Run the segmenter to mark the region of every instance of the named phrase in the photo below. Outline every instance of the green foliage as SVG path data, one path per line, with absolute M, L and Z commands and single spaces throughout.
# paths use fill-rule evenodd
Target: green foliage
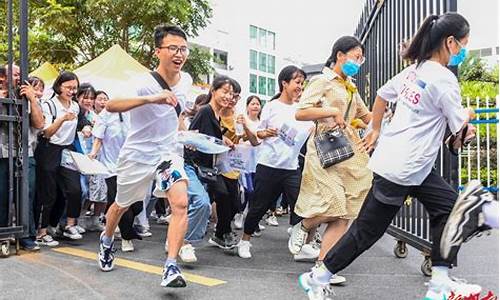
M 192 75 L 194 83 L 199 83 L 203 82 L 201 75 L 213 73 L 214 70 L 210 62 L 213 58 L 211 53 L 209 51 L 199 47 L 191 47 L 189 57 L 184 66 L 184 71 Z
M 486 168 L 481 168 L 480 175 L 480 180 L 483 185 L 489 187 L 498 187 L 498 182 L 497 173 L 496 169 L 492 169 L 490 172 L 490 182 L 488 185 L 487 174 L 488 173 Z M 467 168 L 462 168 L 461 170 L 461 174 L 462 184 L 466 184 L 468 180 L 468 173 Z M 473 168 L 471 170 L 471 180 L 474 179 L 478 179 L 478 176 L 477 169 Z
M 461 81 L 460 84 L 461 89 L 461 93 L 465 106 L 467 97 L 471 98 L 471 102 L 475 104 L 475 100 L 478 96 L 483 101 L 487 98 L 491 98 L 492 103 L 494 103 L 496 97 L 499 93 L 499 89 L 498 82 L 493 82 L 471 81 Z
M 465 60 L 459 67 L 459 79 L 462 81 L 478 81 L 491 82 L 498 83 L 498 72 L 497 72 L 495 81 L 495 77 L 494 70 L 488 70 L 484 61 L 479 57 L 473 55 L 469 55 Z
M 30 62 L 32 70 L 45 61 L 61 66 L 74 68 L 91 60 L 115 44 L 119 44 L 123 48 L 142 64 L 151 69 L 154 65 L 154 46 L 153 32 L 155 26 L 162 23 L 179 25 L 191 36 L 196 36 L 199 30 L 205 27 L 212 13 L 208 0 L 145 0 L 29 0 L 29 39 Z M 6 61 L 7 29 L 6 18 L 0 18 L 0 62 Z M 190 65 L 202 64 L 198 66 L 191 67 L 191 71 L 207 71 L 207 65 L 211 62 L 202 60 L 207 56 L 199 56 L 195 53 Z M 18 1 L 13 1 L 15 5 L 14 10 L 14 24 L 18 24 Z M 0 6 L 0 15 L 6 16 L 7 6 L 4 0 L 4 5 Z M 200 74 L 190 74 L 196 78 Z

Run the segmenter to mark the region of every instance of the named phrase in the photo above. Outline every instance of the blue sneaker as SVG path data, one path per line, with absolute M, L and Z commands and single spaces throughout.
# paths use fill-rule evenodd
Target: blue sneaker
M 302 289 L 307 295 L 310 300 L 330 300 L 335 295 L 329 283 L 325 284 L 318 282 L 312 278 L 312 272 L 308 272 L 300 275 L 298 281 L 299 285 Z
M 186 283 L 185 279 L 180 270 L 176 265 L 171 264 L 166 267 L 163 272 L 161 284 L 162 287 L 168 287 L 177 288 L 186 287 Z
M 34 251 L 38 251 L 40 250 L 40 246 L 34 241 L 31 238 L 27 237 L 28 238 L 23 238 L 19 240 L 19 241 L 21 248 L 27 251 L 34 252 Z
M 102 271 L 107 272 L 112 270 L 114 266 L 114 254 L 116 250 L 114 248 L 114 240 L 111 244 L 110 247 L 106 247 L 103 243 L 102 238 L 104 234 L 104 232 L 102 232 L 100 238 L 98 257 L 98 262 L 99 266 Z

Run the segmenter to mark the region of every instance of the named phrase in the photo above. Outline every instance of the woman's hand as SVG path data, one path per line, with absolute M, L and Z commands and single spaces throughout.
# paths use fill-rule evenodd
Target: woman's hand
M 246 119 L 243 114 L 241 114 L 237 116 L 236 121 L 237 124 L 242 124 L 244 128 L 247 128 L 247 123 Z
M 92 159 L 96 159 L 97 155 L 97 153 L 92 152 L 88 154 L 88 157 Z
M 343 116 L 339 110 L 337 109 L 333 109 L 331 114 L 331 118 L 332 116 L 334 123 L 335 121 L 336 126 L 343 128 L 347 127 Z
M 30 101 L 36 101 L 37 99 L 35 95 L 35 91 L 33 86 L 27 82 L 25 83 L 27 84 L 21 85 L 20 90 L 20 95 L 22 96 L 26 96 L 26 98 Z
M 232 149 L 236 148 L 235 147 L 234 143 L 231 140 L 225 136 L 223 136 L 223 141 L 225 145 Z
M 88 125 L 87 125 L 83 127 L 82 132 L 83 136 L 86 138 L 88 138 L 92 136 L 92 128 Z
M 278 129 L 274 128 L 266 128 L 263 132 L 263 138 L 277 137 L 278 135 Z
M 360 142 L 358 145 L 361 146 L 360 148 L 368 153 L 371 153 L 375 147 L 376 144 L 380 134 L 381 133 L 377 130 L 371 130 Z

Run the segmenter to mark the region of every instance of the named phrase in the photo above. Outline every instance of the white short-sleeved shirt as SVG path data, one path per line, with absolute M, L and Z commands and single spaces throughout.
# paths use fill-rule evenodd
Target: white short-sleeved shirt
M 262 110 L 261 121 L 257 131 L 265 130 L 267 128 L 273 128 L 278 129 L 279 137 L 272 137 L 264 139 L 260 145 L 257 152 L 257 164 L 261 164 L 270 167 L 279 169 L 296 170 L 299 166 L 298 161 L 298 157 L 301 148 L 307 139 L 313 126 L 313 122 L 297 121 L 295 115 L 297 108 L 296 104 L 286 104 L 277 99 L 266 104 Z
M 125 141 L 130 125 L 130 120 L 128 112 L 121 113 L 121 119 L 119 113 L 111 113 L 105 110 L 102 110 L 97 119 L 92 132 L 93 136 L 102 140 L 102 144 L 100 152 L 99 159 L 108 169 L 110 172 L 109 177 L 116 175 L 116 170 L 119 153 Z
M 53 123 L 53 119 L 58 118 L 64 115 L 68 112 L 73 112 L 77 116 L 79 112 L 79 105 L 74 101 L 70 101 L 70 108 L 65 108 L 59 100 L 57 96 L 53 98 L 42 102 L 42 109 L 45 120 L 44 129 L 46 129 Z M 50 137 L 50 143 L 58 145 L 65 146 L 72 144 L 75 138 L 76 131 L 77 127 L 78 119 L 77 117 L 71 121 L 64 121 L 61 126 L 56 132 L 55 134 Z M 52 106 L 51 100 L 54 104 Z M 55 112 L 50 110 L 54 110 L 55 106 Z
M 464 125 L 467 115 L 461 104 L 460 90 L 457 79 L 452 72 L 440 64 L 429 60 L 422 63 L 419 67 L 415 64 L 408 67 L 389 81 L 377 91 L 378 96 L 390 102 L 397 102 L 396 110 L 391 121 L 384 129 L 368 165 L 373 172 L 395 183 L 407 186 L 420 185 L 430 173 L 434 165 L 439 150 L 442 143 L 447 125 L 453 133 L 457 133 Z
M 125 143 L 122 148 L 119 156 L 126 159 L 146 164 L 156 164 L 162 156 L 177 152 L 175 150 L 176 140 L 178 128 L 178 117 L 174 106 L 163 104 L 147 104 L 130 110 L 130 128 Z M 192 79 L 190 75 L 181 71 L 181 79 L 176 85 L 171 88 L 181 106 L 181 110 L 184 110 L 192 85 Z M 148 73 L 138 80 L 137 96 L 141 96 L 150 95 L 159 93 L 163 90 L 157 81 Z

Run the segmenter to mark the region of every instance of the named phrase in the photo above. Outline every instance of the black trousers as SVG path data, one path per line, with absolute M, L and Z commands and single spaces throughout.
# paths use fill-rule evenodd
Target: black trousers
M 301 178 L 301 173 L 299 169 L 295 170 L 289 170 L 273 168 L 259 164 L 256 166 L 255 185 L 255 192 L 254 197 L 249 204 L 249 209 L 245 220 L 244 229 L 244 233 L 250 235 L 254 233 L 257 227 L 259 222 L 266 213 L 270 206 L 275 204 L 280 194 L 284 194 L 288 201 L 290 206 L 290 224 L 294 225 L 300 222 L 301 218 L 294 213 L 294 207 L 297 200 L 300 188 Z
M 240 204 L 239 195 L 239 187 L 237 179 L 230 179 L 220 175 L 221 176 L 226 188 L 227 193 L 223 193 L 219 191 L 221 189 L 215 190 L 211 189 L 209 184 L 208 188 L 209 188 L 208 192 L 211 199 L 216 202 L 217 224 L 215 234 L 215 236 L 222 239 L 224 234 L 232 232 L 231 223 L 236 213 L 238 212 Z
M 457 192 L 440 176 L 433 171 L 420 186 L 402 186 L 389 181 L 374 173 L 373 185 L 359 213 L 358 218 L 354 220 L 350 228 L 339 241 L 327 254 L 324 260 L 325 265 L 329 271 L 335 274 L 345 268 L 366 250 L 370 248 L 375 242 L 381 238 L 405 200 L 409 196 L 415 197 L 422 203 L 429 214 L 433 247 L 432 245 L 431 257 L 433 266 L 451 266 L 456 257 L 450 257 L 446 260 L 440 256 L 440 239 L 445 224 L 458 196 Z
M 127 211 L 123 214 L 120 220 L 118 225 L 122 238 L 126 240 L 138 239 L 142 240 L 133 227 L 134 220 L 137 215 L 142 211 L 143 207 L 143 202 L 141 201 L 135 203 L 131 205 Z M 106 211 L 115 201 L 117 190 L 117 178 L 118 177 L 115 176 L 105 179 L 107 187 L 107 206 Z
M 35 216 L 38 216 L 41 212 L 41 222 L 40 227 L 45 228 L 51 223 L 51 219 L 55 219 L 53 211 L 55 204 L 59 207 L 55 209 L 60 212 L 62 207 L 64 207 L 64 202 L 66 205 L 66 213 L 68 218 L 77 218 L 80 216 L 81 206 L 81 197 L 80 174 L 77 172 L 60 166 L 52 170 L 45 169 L 37 166 L 37 170 L 36 174 L 37 180 L 37 199 L 35 209 Z M 58 202 L 58 190 L 60 198 Z

